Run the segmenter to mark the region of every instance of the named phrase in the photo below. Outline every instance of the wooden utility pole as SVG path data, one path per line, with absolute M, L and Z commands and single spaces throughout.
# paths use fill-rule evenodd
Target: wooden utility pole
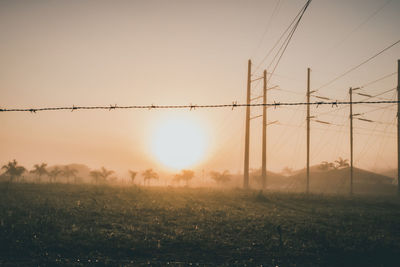
M 349 115 L 350 121 L 350 193 L 352 196 L 353 192 L 353 117 L 361 114 L 353 114 L 352 105 L 352 95 L 353 91 L 361 89 L 359 88 L 361 87 L 354 88 L 350 87 L 349 91 L 350 99 L 350 117 Z
M 249 155 L 250 133 L 250 113 L 251 83 L 251 60 L 248 60 L 248 65 L 247 86 L 247 99 L 246 104 L 247 102 L 246 113 L 246 117 L 245 128 L 246 126 L 245 135 L 245 146 L 244 165 L 244 177 L 243 186 L 245 189 L 249 188 Z
M 398 165 L 397 163 L 398 169 L 398 195 L 400 195 L 400 104 L 398 103 L 397 122 L 397 143 Z M 397 73 L 398 75 L 397 94 L 397 101 L 400 101 L 400 60 L 398 60 L 398 69 Z
M 307 177 L 306 184 L 306 192 L 308 195 L 309 191 L 309 186 L 310 166 L 310 93 L 310 68 L 308 68 L 307 71 L 307 119 L 307 164 L 306 173 Z
M 266 107 L 267 99 L 267 72 L 268 71 L 264 70 L 263 77 L 263 111 L 262 132 L 262 189 L 266 189 L 267 174 L 266 170 L 267 150 L 266 151 L 267 145 L 267 141 L 266 137 L 267 133 L 267 105 Z
M 352 93 L 353 89 L 350 87 L 349 91 L 350 99 L 350 118 L 349 116 L 350 122 L 350 194 L 353 194 L 353 121 L 352 102 Z

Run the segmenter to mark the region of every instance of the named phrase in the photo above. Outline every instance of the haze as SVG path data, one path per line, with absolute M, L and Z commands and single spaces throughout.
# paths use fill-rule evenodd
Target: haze
M 217 104 L 244 103 L 246 98 L 247 61 L 250 57 L 257 66 L 305 2 L 303 1 L 270 1 L 0 1 L 0 108 L 86 105 Z M 14 158 L 24 165 L 29 167 L 38 162 L 46 162 L 50 165 L 58 164 L 83 163 L 93 168 L 104 166 L 124 172 L 129 169 L 142 170 L 152 167 L 158 170 L 168 170 L 152 153 L 152 133 L 162 121 L 182 116 L 202 128 L 207 140 L 203 157 L 189 167 L 195 170 L 229 170 L 233 173 L 243 172 L 244 126 L 244 108 L 237 109 L 167 110 L 137 110 L 22 113 L 0 113 L 0 142 L 1 146 L 0 161 L 2 165 Z M 304 100 L 306 91 L 306 72 L 308 67 L 312 68 L 311 83 L 313 90 L 399 39 L 400 17 L 400 1 L 368 0 L 334 1 L 322 0 L 312 2 L 268 87 L 278 85 L 282 90 L 268 91 L 268 102 L 291 102 Z M 364 117 L 380 123 L 355 122 L 355 166 L 371 170 L 396 168 L 395 106 L 386 106 L 382 109 L 371 112 L 376 106 L 355 106 L 355 113 L 366 112 Z M 268 109 L 268 120 L 280 123 L 268 126 L 268 170 L 279 171 L 286 167 L 296 169 L 305 168 L 305 107 Z M 348 108 L 321 107 L 312 107 L 311 113 L 318 116 L 318 120 L 327 121 L 332 125 L 311 123 L 311 165 L 341 157 L 349 159 Z M 348 100 L 348 88 L 359 86 L 396 71 L 400 50 L 398 45 L 351 74 L 320 91 L 319 95 L 339 100 Z M 261 119 L 252 120 L 250 166 L 257 169 L 261 166 Z M 364 89 L 369 94 L 374 94 L 396 87 L 396 76 L 392 76 Z M 253 95 L 258 96 L 261 92 L 261 84 L 255 84 Z M 253 117 L 262 113 L 260 108 L 252 108 Z M 396 95 L 394 91 L 381 97 L 390 99 Z M 259 75 L 268 64 L 267 60 L 258 71 Z M 367 20 L 381 6 L 380 11 Z M 277 5 L 277 13 L 271 17 Z

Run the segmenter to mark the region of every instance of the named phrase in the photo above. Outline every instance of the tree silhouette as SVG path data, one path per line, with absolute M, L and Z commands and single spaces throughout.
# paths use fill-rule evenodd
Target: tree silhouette
M 102 175 L 100 171 L 94 170 L 92 171 L 90 171 L 89 175 L 91 176 L 94 182 L 95 183 L 99 183 L 101 179 Z
M 34 169 L 29 172 L 37 175 L 37 180 L 39 184 L 41 181 L 41 177 L 44 175 L 48 175 L 48 171 L 46 170 L 47 164 L 48 163 L 42 163 L 39 165 L 40 164 L 35 164 L 34 167 Z
M 318 167 L 319 169 L 325 171 L 329 169 L 329 163 L 326 161 L 325 161 L 321 162 L 321 163 Z
M 194 171 L 190 170 L 182 170 L 181 173 L 175 175 L 174 178 L 175 181 L 180 182 L 182 180 L 186 182 L 186 186 L 188 186 L 189 181 L 194 178 Z
M 144 181 L 144 183 L 145 185 L 147 180 L 148 182 L 148 186 L 150 181 L 152 179 L 157 179 L 158 181 L 159 177 L 157 173 L 152 170 L 154 169 L 148 169 L 146 170 L 142 173 Z
M 229 182 L 231 180 L 231 176 L 228 170 L 226 170 L 221 173 L 221 172 L 214 171 L 210 172 L 211 179 L 212 179 L 219 184 L 221 184 Z
M 107 170 L 107 169 L 103 167 L 102 166 L 100 170 L 94 170 L 89 173 L 89 174 L 92 178 L 95 184 L 96 183 L 105 183 L 109 177 L 111 175 L 115 172 L 111 170 Z M 117 178 L 113 179 L 115 181 L 116 179 Z
M 349 166 L 348 159 L 344 159 L 341 157 L 338 158 L 340 159 L 335 160 L 336 166 L 336 168 L 341 169 L 339 168 L 344 168 Z
M 327 171 L 330 170 L 335 169 L 337 168 L 334 163 L 325 161 L 323 161 L 318 167 L 319 169 L 323 171 Z
M 78 170 L 75 169 L 68 166 L 64 166 L 63 171 L 62 169 L 62 174 L 66 179 L 67 177 L 67 183 L 69 183 L 69 179 L 70 177 L 74 177 L 75 178 L 78 171 Z
M 102 182 L 107 182 L 108 177 L 115 172 L 111 170 L 107 170 L 106 168 L 102 167 L 100 172 L 102 180 L 104 181 Z
M 132 185 L 133 184 L 137 174 L 138 173 L 130 170 L 129 171 L 130 176 L 131 180 Z
M 10 182 L 13 182 L 14 178 L 15 180 L 19 180 L 17 179 L 22 176 L 22 174 L 27 170 L 22 166 L 18 166 L 18 164 L 16 160 L 14 158 L 14 160 L 5 165 L 3 165 L 1 169 L 3 169 L 6 171 L 2 174 L 5 176 L 8 176 L 10 180 Z
M 48 175 L 50 179 L 50 183 L 55 182 L 56 182 L 57 178 L 62 172 L 62 170 L 57 166 L 53 168 L 48 174 Z

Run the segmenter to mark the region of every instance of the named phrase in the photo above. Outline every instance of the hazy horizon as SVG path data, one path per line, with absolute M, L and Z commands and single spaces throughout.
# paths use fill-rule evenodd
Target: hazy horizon
M 125 105 L 230 104 L 233 100 L 244 104 L 246 97 L 247 60 L 252 59 L 254 68 L 258 65 L 306 1 L 57 1 L 2 1 L 0 3 L 0 108 L 5 108 L 94 105 Z M 229 170 L 233 173 L 243 173 L 245 108 L 228 109 L 160 110 L 67 111 L 28 113 L 0 113 L 1 166 L 13 159 L 30 168 L 33 164 L 46 162 L 50 165 L 59 164 L 82 163 L 94 169 L 102 166 L 119 171 L 153 168 L 162 172 L 184 169 L 205 170 Z M 400 1 L 368 0 L 334 1 L 313 1 L 303 18 L 268 87 L 278 85 L 282 90 L 268 90 L 268 103 L 305 101 L 307 67 L 311 68 L 311 88 L 314 90 L 399 39 L 398 30 L 400 26 Z M 397 169 L 395 106 L 356 105 L 353 110 L 376 123 L 354 120 L 354 163 L 356 167 L 370 170 Z M 268 126 L 268 170 L 278 172 L 284 168 L 303 169 L 306 163 L 305 106 L 268 108 L 268 122 L 280 121 Z M 348 107 L 319 106 L 311 108 L 311 114 L 318 120 L 330 122 L 328 126 L 314 121 L 311 126 L 311 166 L 341 157 L 349 160 L 349 130 Z M 397 61 L 400 57 L 400 46 L 395 46 L 364 66 L 319 91 L 317 95 L 336 100 L 348 101 L 348 88 L 360 86 L 397 71 Z M 198 146 L 198 156 L 187 161 L 187 166 L 176 165 L 186 153 L 177 151 L 175 162 L 167 162 L 165 152 L 173 149 L 157 150 L 158 144 L 169 144 L 161 137 L 177 119 L 182 122 L 181 132 L 189 131 Z M 251 121 L 250 167 L 256 169 L 261 167 L 261 118 Z M 397 86 L 397 79 L 394 75 L 362 89 L 363 93 L 374 95 Z M 253 83 L 253 98 L 261 94 L 261 83 Z M 258 75 L 270 64 L 268 59 L 253 75 Z M 382 95 L 382 99 L 391 99 L 396 95 L 395 91 Z M 252 108 L 252 117 L 261 114 L 261 108 Z M 192 149 L 190 142 L 185 147 Z M 355 96 L 358 101 L 363 96 Z

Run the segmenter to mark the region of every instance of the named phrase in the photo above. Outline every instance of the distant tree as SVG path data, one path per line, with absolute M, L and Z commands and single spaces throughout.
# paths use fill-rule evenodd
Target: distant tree
M 174 180 L 178 182 L 183 181 L 185 181 L 187 187 L 189 182 L 189 181 L 193 179 L 195 172 L 191 170 L 182 170 L 181 173 L 175 175 Z
M 323 161 L 318 167 L 319 169 L 323 171 L 327 171 L 330 170 L 335 169 L 337 168 L 335 164 L 332 162 Z
M 158 180 L 159 178 L 158 174 L 157 173 L 152 170 L 154 169 L 148 169 L 143 172 L 142 173 L 144 181 L 144 183 L 145 185 L 147 180 L 149 186 L 149 183 L 151 179 L 155 179 Z
M 42 163 L 39 165 L 40 164 L 35 164 L 34 167 L 34 169 L 29 172 L 37 175 L 37 180 L 40 184 L 41 180 L 41 177 L 44 175 L 48 175 L 48 173 L 47 168 L 46 170 L 47 165 L 46 163 Z
M 132 185 L 133 184 L 137 174 L 137 172 L 129 170 L 129 172 Z
M 100 171 L 101 175 L 101 178 L 103 182 L 107 182 L 108 177 L 114 173 L 114 171 L 110 170 L 105 169 L 107 168 L 102 167 Z
M 92 171 L 90 171 L 89 175 L 91 176 L 94 183 L 99 183 L 101 179 L 102 175 L 100 171 L 94 170 Z
M 284 175 L 290 176 L 291 174 L 292 176 L 293 170 L 293 169 L 287 166 L 283 168 L 281 173 Z
M 325 171 L 329 170 L 329 165 L 330 165 L 327 161 L 323 161 L 318 167 L 318 169 Z
M 340 159 L 335 160 L 337 170 L 338 169 L 344 168 L 349 166 L 348 159 L 344 159 L 341 157 L 338 158 Z
M 219 184 L 221 184 L 229 182 L 231 180 L 231 176 L 228 170 L 226 170 L 221 173 L 221 172 L 214 171 L 210 172 L 211 179 L 212 179 Z
M 75 178 L 78 171 L 78 170 L 75 169 L 68 166 L 64 166 L 63 170 L 62 171 L 62 175 L 67 179 L 67 183 L 69 183 L 69 178 L 71 177 Z
M 11 183 L 14 179 L 17 180 L 19 179 L 26 170 L 23 166 L 19 166 L 16 160 L 14 158 L 14 160 L 5 165 L 3 165 L 1 169 L 4 169 L 5 171 L 2 175 L 6 177 L 9 177 Z
M 337 169 L 335 164 L 333 162 L 329 162 L 331 163 L 328 163 L 329 169 Z
M 62 173 L 62 170 L 57 166 L 53 168 L 48 174 L 48 175 L 50 179 L 50 183 L 55 182 L 57 181 L 57 177 Z
M 108 177 L 114 173 L 115 172 L 111 170 L 107 170 L 107 169 L 103 167 L 102 166 L 100 170 L 94 170 L 89 173 L 89 174 L 92 178 L 94 183 L 104 183 L 108 181 L 108 180 L 112 180 L 114 181 L 118 179 L 116 177 L 112 179 Z

